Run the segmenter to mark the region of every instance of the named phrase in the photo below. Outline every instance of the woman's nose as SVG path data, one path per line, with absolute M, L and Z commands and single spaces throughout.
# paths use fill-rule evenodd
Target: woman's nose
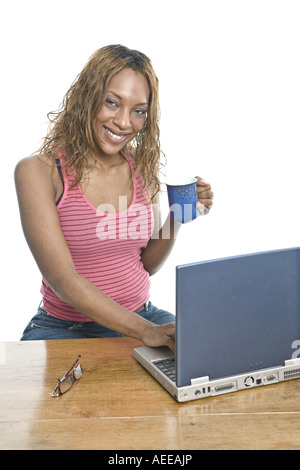
M 124 130 L 130 127 L 130 112 L 126 109 L 125 108 L 123 109 L 120 108 L 114 117 L 114 122 L 119 128 Z

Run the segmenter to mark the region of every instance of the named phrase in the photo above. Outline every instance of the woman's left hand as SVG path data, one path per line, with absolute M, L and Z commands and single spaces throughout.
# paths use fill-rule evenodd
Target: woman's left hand
M 196 176 L 197 181 L 198 201 L 196 204 L 196 206 L 202 216 L 208 214 L 213 204 L 213 201 L 214 195 L 212 190 L 210 184 L 198 176 Z

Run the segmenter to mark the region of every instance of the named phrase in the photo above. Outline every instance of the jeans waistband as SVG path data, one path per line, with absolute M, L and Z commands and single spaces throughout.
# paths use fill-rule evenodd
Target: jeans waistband
M 146 311 L 150 311 L 149 310 L 151 306 L 151 302 L 149 301 L 148 301 L 140 307 L 136 310 L 135 309 L 135 313 L 139 313 L 144 310 Z

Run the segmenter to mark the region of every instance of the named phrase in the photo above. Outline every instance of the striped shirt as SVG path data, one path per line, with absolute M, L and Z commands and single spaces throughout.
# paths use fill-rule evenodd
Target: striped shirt
M 64 192 L 57 206 L 61 227 L 70 250 L 76 271 L 90 281 L 106 294 L 123 307 L 133 311 L 137 309 L 149 300 L 150 290 L 150 282 L 149 275 L 141 261 L 141 250 L 146 247 L 151 236 L 153 228 L 153 216 L 151 206 L 146 198 L 147 192 L 142 190 L 142 177 L 138 173 L 133 184 L 133 197 L 128 209 L 126 197 L 119 196 L 119 212 L 105 212 L 104 207 L 94 207 L 84 194 L 80 184 L 70 189 L 75 177 L 65 170 L 63 159 L 60 159 L 64 184 Z M 43 307 L 50 315 L 65 320 L 72 321 L 87 322 L 91 320 L 60 299 L 52 290 L 43 277 L 41 291 L 43 298 Z M 132 175 L 135 167 L 132 157 L 123 154 L 129 163 Z

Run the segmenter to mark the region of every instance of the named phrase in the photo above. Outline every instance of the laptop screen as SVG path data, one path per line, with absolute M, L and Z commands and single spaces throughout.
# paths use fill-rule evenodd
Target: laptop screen
M 191 379 L 208 375 L 211 380 L 270 367 L 284 365 L 284 361 L 291 358 L 294 351 L 293 346 L 300 337 L 300 247 L 208 261 L 179 266 L 176 269 L 176 378 L 177 386 L 189 385 Z

